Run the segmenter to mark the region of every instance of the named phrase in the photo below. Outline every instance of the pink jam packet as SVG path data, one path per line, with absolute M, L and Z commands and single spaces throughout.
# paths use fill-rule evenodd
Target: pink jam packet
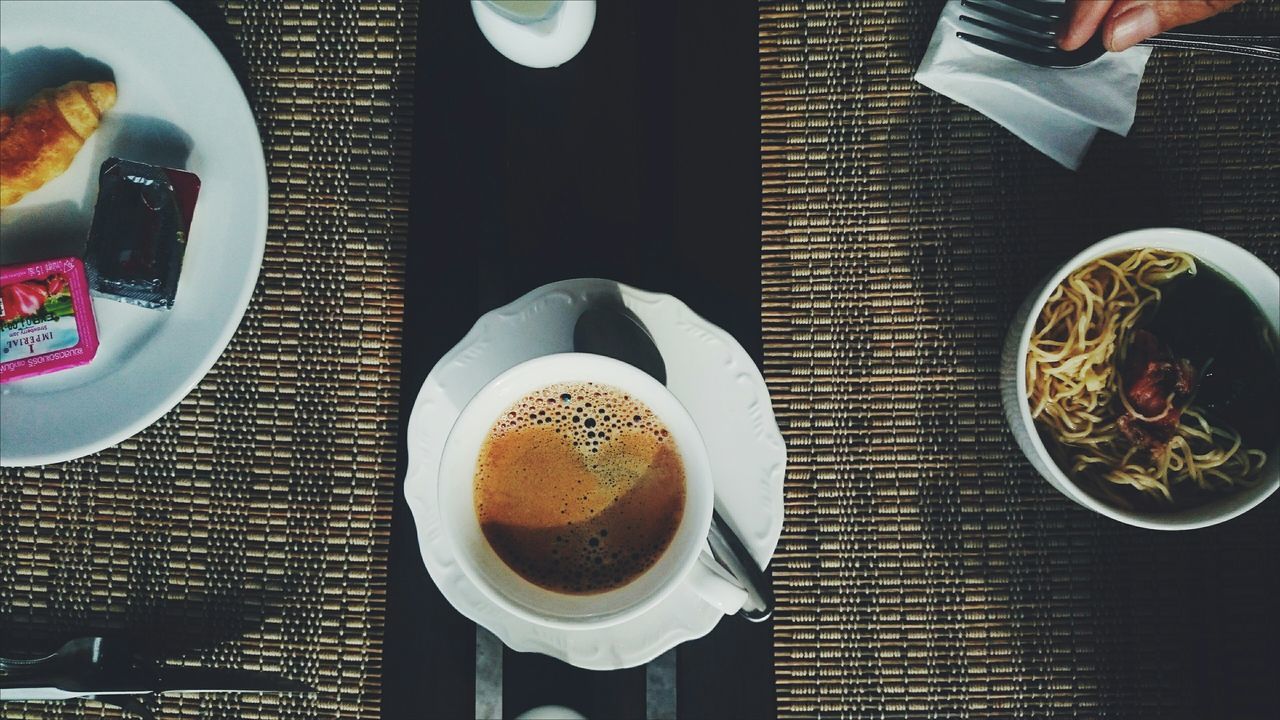
M 0 268 L 0 383 L 52 372 L 89 363 L 96 354 L 99 342 L 84 266 L 78 258 L 70 257 Z

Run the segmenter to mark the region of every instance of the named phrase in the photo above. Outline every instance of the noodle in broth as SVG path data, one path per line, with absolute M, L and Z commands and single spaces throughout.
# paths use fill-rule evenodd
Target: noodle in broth
M 1073 272 L 1049 295 L 1030 340 L 1026 369 L 1029 406 L 1038 424 L 1055 442 L 1064 466 L 1076 478 L 1091 481 L 1100 492 L 1123 505 L 1131 504 L 1116 489 L 1123 485 L 1170 504 L 1184 482 L 1209 492 L 1245 484 L 1267 460 L 1260 450 L 1246 448 L 1236 429 L 1215 425 L 1193 401 L 1178 409 L 1182 414 L 1168 442 L 1153 448 L 1136 444 L 1121 431 L 1120 419 L 1128 413 L 1146 421 L 1157 421 L 1175 409 L 1172 395 L 1159 415 L 1142 415 L 1130 405 L 1121 387 L 1121 371 L 1133 330 L 1160 305 L 1161 285 L 1185 273 L 1196 274 L 1195 258 L 1184 253 L 1145 249 L 1095 259 Z

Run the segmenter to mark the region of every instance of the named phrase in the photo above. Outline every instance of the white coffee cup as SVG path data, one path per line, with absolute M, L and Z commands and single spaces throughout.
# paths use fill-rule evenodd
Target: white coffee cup
M 701 435 L 688 412 L 666 387 L 635 367 L 607 357 L 578 353 L 542 356 L 513 367 L 483 387 L 461 412 L 446 441 L 439 472 L 438 503 L 444 533 L 464 574 L 495 604 L 532 623 L 564 629 L 580 629 L 602 627 L 626 621 L 654 606 L 681 584 L 686 584 L 726 615 L 741 609 L 747 593 L 724 573 L 711 555 L 707 542 L 714 504 L 714 490 L 710 464 Z M 683 517 L 665 553 L 641 575 L 623 586 L 592 595 L 571 595 L 547 590 L 524 579 L 500 558 L 484 536 L 474 508 L 474 480 L 481 448 L 494 424 L 510 406 L 528 394 L 554 384 L 588 382 L 614 387 L 648 407 L 666 427 L 684 464 L 686 495 Z

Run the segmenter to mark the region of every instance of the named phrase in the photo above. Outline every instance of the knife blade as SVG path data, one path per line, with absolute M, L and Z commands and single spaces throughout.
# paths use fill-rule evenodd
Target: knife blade
M 77 639 L 66 643 L 54 654 L 34 660 L 0 658 L 0 700 L 57 700 L 119 696 L 148 696 L 171 693 L 231 692 L 236 693 L 304 692 L 313 690 L 309 686 L 280 676 L 252 671 L 158 664 L 133 653 L 123 641 L 97 637 Z

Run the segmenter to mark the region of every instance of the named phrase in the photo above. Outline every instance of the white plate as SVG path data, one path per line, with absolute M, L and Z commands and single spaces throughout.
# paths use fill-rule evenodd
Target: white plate
M 167 2 L 4 2 L 0 4 L 0 103 L 13 108 L 43 86 L 61 84 L 105 65 L 118 85 L 118 100 L 67 172 L 0 213 L 0 257 L 34 253 L 45 256 L 79 254 L 91 222 L 100 164 L 110 155 L 186 169 L 200 176 L 202 183 L 174 308 L 169 312 L 148 310 L 105 299 L 94 299 L 101 345 L 91 365 L 0 385 L 0 465 L 15 466 L 62 462 L 107 448 L 141 431 L 177 404 L 209 370 L 232 336 L 251 297 L 261 264 L 267 224 L 266 168 L 255 122 L 239 83 L 215 46 L 185 14 Z
M 763 568 L 772 556 L 782 529 L 786 453 L 763 378 L 750 357 L 731 336 L 693 313 L 684 303 L 668 295 L 649 293 L 606 280 L 582 279 L 549 284 L 481 317 L 469 334 L 434 367 L 419 392 L 408 426 L 409 463 L 405 483 L 406 498 L 414 516 L 424 562 L 434 582 L 455 608 L 518 651 L 537 651 L 586 669 L 605 670 L 641 665 L 682 642 L 710 633 L 723 615 L 686 586 L 678 587 L 667 599 L 634 620 L 602 629 L 565 631 L 533 625 L 490 603 L 457 567 L 442 531 L 436 501 L 438 466 L 447 434 L 464 406 L 490 380 L 516 364 L 543 355 L 572 350 L 573 326 L 585 305 L 603 296 L 619 297 L 648 327 L 665 361 L 670 391 L 685 405 L 703 434 L 715 477 L 717 506 Z

